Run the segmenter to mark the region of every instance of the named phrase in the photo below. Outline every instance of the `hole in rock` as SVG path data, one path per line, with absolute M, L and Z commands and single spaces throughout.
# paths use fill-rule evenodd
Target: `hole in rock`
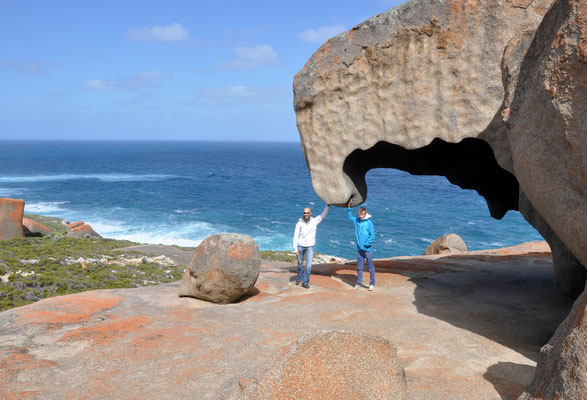
M 367 188 L 365 176 L 368 171 L 374 168 L 393 168 L 408 172 L 415 175 L 439 175 L 444 176 L 452 183 L 464 189 L 474 189 L 486 200 L 491 216 L 500 220 L 508 210 L 518 210 L 518 201 L 519 185 L 515 176 L 499 166 L 489 144 L 482 140 L 473 138 L 467 138 L 458 143 L 449 143 L 437 138 L 428 145 L 418 149 L 408 150 L 400 146 L 384 142 L 379 142 L 368 150 L 355 150 L 346 159 L 343 168 L 344 172 L 349 176 L 364 199 L 367 194 Z

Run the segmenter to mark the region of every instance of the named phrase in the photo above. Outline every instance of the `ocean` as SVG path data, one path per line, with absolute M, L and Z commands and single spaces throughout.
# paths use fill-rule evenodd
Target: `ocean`
M 25 212 L 58 217 L 72 221 L 83 220 L 103 236 L 145 243 L 196 246 L 209 235 L 224 232 L 236 232 L 254 237 L 261 250 L 291 250 L 293 229 L 304 207 L 311 207 L 315 217 L 322 211 L 325 203 L 314 193 L 300 143 L 246 142 L 184 142 L 52 141 L 0 141 L 0 196 L 25 199 Z M 364 205 L 372 216 L 376 231 L 373 256 L 380 258 L 404 255 L 421 255 L 429 244 L 444 233 L 455 233 L 462 237 L 470 250 L 490 249 L 543 239 L 517 212 L 509 211 L 501 221 L 491 218 L 484 199 L 473 190 L 463 190 L 439 176 L 415 176 L 398 170 L 376 169 L 367 173 L 368 197 Z M 354 230 L 343 208 L 332 207 L 329 216 L 318 227 L 316 251 L 347 258 L 355 258 Z

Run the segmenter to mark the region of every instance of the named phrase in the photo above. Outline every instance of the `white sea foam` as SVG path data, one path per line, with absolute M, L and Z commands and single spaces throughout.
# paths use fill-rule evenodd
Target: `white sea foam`
M 19 195 L 22 193 L 27 191 L 27 189 L 21 188 L 0 188 L 0 197 L 9 197 L 17 195 Z
M 419 238 L 421 241 L 429 243 L 433 243 L 434 241 L 433 239 L 423 238 Z
M 64 201 L 58 202 L 43 202 L 33 203 L 27 204 L 25 201 L 25 212 L 41 213 L 45 213 L 65 211 L 60 205 L 66 204 L 70 202 Z
M 69 174 L 47 175 L 24 176 L 0 177 L 0 183 L 33 182 L 42 182 L 63 181 L 85 179 L 94 179 L 106 182 L 118 182 L 141 181 L 154 181 L 177 177 L 173 175 L 167 175 L 147 174 L 143 175 L 137 174 L 121 174 L 114 173 L 110 174 Z
M 111 237 L 116 234 L 124 232 L 125 230 L 124 223 L 117 221 L 99 220 L 99 221 L 94 220 L 86 220 L 85 222 L 90 225 L 91 225 L 94 230 L 101 235 L 107 237 Z
M 393 238 L 389 238 L 391 239 L 386 239 L 384 242 L 388 244 L 397 243 Z
M 209 235 L 231 231 L 231 229 L 226 227 L 217 227 L 204 222 L 196 222 L 179 225 L 160 225 L 146 224 L 139 227 L 135 226 L 129 227 L 116 222 L 110 221 L 106 222 L 96 222 L 95 230 L 101 234 L 100 228 L 104 229 L 104 236 L 116 239 L 124 240 L 128 240 L 140 243 L 173 245 L 188 246 L 188 247 L 197 246 Z

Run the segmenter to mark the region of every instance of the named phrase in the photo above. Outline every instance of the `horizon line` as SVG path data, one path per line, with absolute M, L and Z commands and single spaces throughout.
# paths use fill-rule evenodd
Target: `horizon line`
M 214 140 L 210 139 L 17 139 L 11 138 L 9 139 L 0 139 L 0 142 L 198 142 L 221 143 L 301 143 L 300 141 L 288 140 L 224 140 L 218 139 Z

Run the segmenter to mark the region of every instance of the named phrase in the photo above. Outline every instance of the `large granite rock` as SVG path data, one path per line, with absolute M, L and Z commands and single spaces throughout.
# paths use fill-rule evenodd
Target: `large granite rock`
M 587 138 L 587 2 L 578 0 L 558 1 L 554 3 L 534 35 L 522 34 L 521 39 L 513 38 L 511 47 L 517 46 L 525 49 L 524 58 L 504 56 L 504 64 L 509 64 L 509 73 L 503 73 L 506 92 L 502 113 L 513 162 L 513 171 L 524 195 L 531 204 L 531 213 L 527 207 L 520 208 L 525 217 L 548 240 L 553 252 L 555 278 L 560 287 L 568 294 L 575 297 L 582 292 L 586 276 L 587 252 Z
M 509 210 L 520 210 L 548 241 L 553 251 L 555 276 L 562 291 L 569 296 L 577 296 L 583 289 L 587 258 L 587 202 L 585 194 L 587 183 L 585 65 L 583 4 L 579 1 L 558 1 L 537 30 L 552 1 L 504 1 L 466 2 L 454 0 L 423 1 L 413 0 L 370 19 L 324 44 L 310 59 L 294 79 L 294 103 L 302 144 L 315 191 L 325 202 L 342 206 L 352 197 L 354 206 L 363 203 L 367 194 L 365 175 L 370 168 L 391 167 L 417 174 L 437 174 L 464 188 L 477 190 L 486 200 L 492 216 L 500 218 Z
M 511 1 L 413 0 L 370 19 L 328 41 L 310 59 L 294 79 L 294 103 L 301 140 L 315 191 L 326 203 L 342 205 L 353 197 L 353 206 L 363 202 L 366 195 L 364 179 L 356 162 L 344 163 L 356 149 L 367 150 L 382 141 L 410 150 L 429 146 L 435 139 L 455 144 L 466 138 L 477 137 L 490 123 L 502 104 L 504 91 L 501 74 L 501 62 L 505 46 L 512 37 L 525 30 L 537 28 L 551 1 Z M 428 168 L 435 167 L 431 159 Z
M 42 224 L 32 219 L 27 217 L 23 217 L 22 222 L 22 224 L 28 231 L 29 232 L 33 234 L 38 233 L 52 233 L 53 231 L 49 228 Z
M 402 400 L 406 398 L 406 380 L 404 371 L 397 359 L 396 347 L 389 341 L 380 337 L 358 333 L 341 331 L 326 331 L 305 335 L 285 352 L 280 352 L 269 361 L 263 370 L 255 371 L 222 389 L 224 399 L 377 399 Z
M 465 243 L 461 237 L 456 234 L 450 233 L 452 234 L 447 234 L 440 237 L 430 244 L 425 250 L 424 255 L 448 254 L 451 253 L 464 253 L 467 251 L 467 247 Z
M 77 225 L 74 227 L 69 229 L 68 233 L 64 236 L 69 237 L 81 238 L 90 237 L 96 237 L 101 238 L 102 236 L 97 233 L 91 226 L 82 222 L 81 225 Z
M 551 399 L 582 400 L 586 398 L 587 392 L 587 290 L 576 301 L 570 313 L 560 326 L 546 345 L 542 349 L 536 372 L 532 382 L 524 393 L 520 396 L 519 400 L 542 400 Z
M 236 301 L 253 288 L 258 277 L 261 263 L 260 253 L 256 242 L 249 236 L 233 233 L 211 235 L 202 242 L 195 251 L 189 265 L 184 274 L 178 293 L 180 297 L 186 296 L 198 298 L 217 303 L 227 303 Z
M 9 240 L 15 238 L 23 238 L 24 234 L 22 222 L 24 210 L 24 200 L 20 199 L 0 198 L 0 240 Z

